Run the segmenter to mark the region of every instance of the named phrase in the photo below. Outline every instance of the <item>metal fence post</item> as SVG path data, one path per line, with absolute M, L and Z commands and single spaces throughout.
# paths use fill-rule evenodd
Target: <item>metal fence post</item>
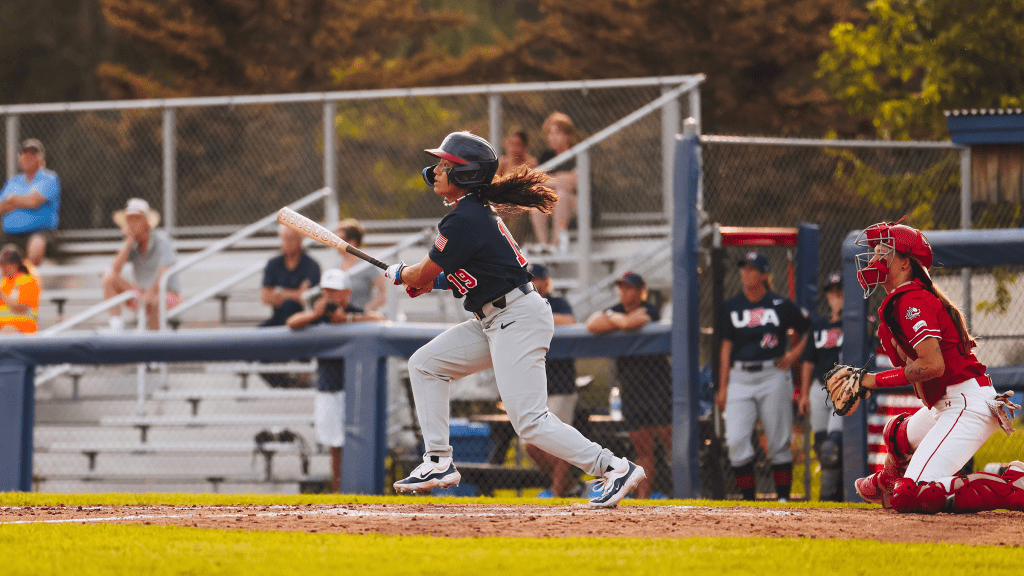
M 9 179 L 15 175 L 18 169 L 17 158 L 19 151 L 18 137 L 19 135 L 19 119 L 17 114 L 10 114 L 6 116 L 6 167 L 7 169 L 6 178 Z
M 671 219 L 673 212 L 674 182 L 673 176 L 675 163 L 673 161 L 677 144 L 676 137 L 681 128 L 680 119 L 680 107 L 678 99 L 673 99 L 661 108 L 662 156 L 662 175 L 663 203 L 662 212 L 667 219 Z M 662 94 L 672 90 L 672 86 L 662 85 Z
M 0 412 L 0 435 L 4 440 L 0 444 L 0 492 L 9 491 L 29 491 L 32 487 L 33 432 L 35 411 L 34 400 L 34 374 L 35 366 L 16 356 L 8 356 L 0 359 Z
M 971 191 L 972 168 L 971 163 L 971 147 L 967 146 L 960 151 L 961 186 L 961 229 L 967 230 L 972 228 Z M 961 306 L 967 326 L 971 327 L 972 317 L 972 297 L 971 288 L 972 268 L 964 267 L 961 271 L 962 292 L 963 297 Z
M 579 253 L 581 257 L 579 269 L 579 288 L 584 289 L 591 286 L 592 245 L 592 215 L 591 192 L 591 177 L 589 149 L 584 149 L 577 155 L 577 188 L 578 200 L 577 213 Z
M 337 191 L 337 159 L 335 122 L 336 110 L 336 101 L 325 101 L 323 108 L 324 152 L 324 186 L 330 190 L 324 201 L 325 223 L 328 229 L 333 231 L 337 227 L 339 216 L 339 201 Z
M 501 120 L 501 97 L 500 93 L 492 92 L 488 96 L 489 135 L 488 139 L 500 157 L 501 153 L 501 148 L 500 144 L 502 131 Z
M 173 235 L 176 224 L 176 155 L 175 132 L 175 107 L 163 107 L 162 138 L 163 144 L 163 224 L 165 229 L 169 234 Z

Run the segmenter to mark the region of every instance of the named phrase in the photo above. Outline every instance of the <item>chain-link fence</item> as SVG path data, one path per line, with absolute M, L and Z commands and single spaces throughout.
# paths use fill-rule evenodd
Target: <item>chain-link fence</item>
M 32 136 L 45 144 L 47 165 L 61 176 L 62 187 L 61 230 L 112 229 L 110 214 L 130 197 L 142 197 L 162 211 L 167 228 L 247 224 L 272 212 L 289 201 L 324 185 L 336 189 L 339 214 L 315 216 L 384 220 L 441 217 L 445 208 L 426 191 L 419 172 L 429 161 L 422 149 L 436 147 L 451 131 L 468 130 L 491 139 L 500 153 L 504 136 L 515 126 L 528 133 L 528 152 L 535 157 L 549 147 L 540 126 L 553 110 L 570 116 L 582 141 L 659 97 L 664 90 L 687 82 L 690 76 L 647 79 L 382 91 L 374 92 L 77 104 L 8 106 L 0 108 L 7 145 L 6 179 L 17 170 L 17 142 Z M 656 113 L 631 123 L 592 151 L 594 215 L 661 211 L 671 183 L 671 135 L 678 131 L 681 104 L 683 117 L 690 114 L 685 96 L 663 114 Z

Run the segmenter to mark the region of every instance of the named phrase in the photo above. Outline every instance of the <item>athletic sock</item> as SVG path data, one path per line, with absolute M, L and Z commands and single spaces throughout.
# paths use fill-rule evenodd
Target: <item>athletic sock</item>
M 789 499 L 791 491 L 792 479 L 792 463 L 786 463 L 784 464 L 777 464 L 772 466 L 773 477 L 776 487 L 777 497 L 781 499 Z
M 736 479 L 737 486 L 742 495 L 744 500 L 753 501 L 756 496 L 756 480 L 754 472 L 754 463 L 750 463 L 737 467 L 733 467 L 733 472 Z

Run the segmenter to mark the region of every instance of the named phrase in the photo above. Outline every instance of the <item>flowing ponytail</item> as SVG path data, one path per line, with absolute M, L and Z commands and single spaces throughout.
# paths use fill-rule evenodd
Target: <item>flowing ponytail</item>
M 472 193 L 486 202 L 507 212 L 519 212 L 535 209 L 545 214 L 550 214 L 558 200 L 558 195 L 550 188 L 544 185 L 551 177 L 545 172 L 521 166 L 504 175 L 496 178 L 489 185 L 473 188 Z
M 952 321 L 958 333 L 960 342 L 958 348 L 962 355 L 968 355 L 976 345 L 974 338 L 969 334 L 965 319 L 962 312 L 932 280 L 922 267 L 913 257 L 907 256 L 911 264 L 912 272 L 912 277 L 920 281 L 928 291 L 938 298 Z

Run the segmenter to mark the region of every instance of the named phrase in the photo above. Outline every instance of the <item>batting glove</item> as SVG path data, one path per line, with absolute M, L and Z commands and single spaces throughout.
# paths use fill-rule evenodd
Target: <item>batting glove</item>
M 395 285 L 402 285 L 401 276 L 402 269 L 407 265 L 401 260 L 399 263 L 389 266 L 385 272 L 385 277 L 391 279 Z

